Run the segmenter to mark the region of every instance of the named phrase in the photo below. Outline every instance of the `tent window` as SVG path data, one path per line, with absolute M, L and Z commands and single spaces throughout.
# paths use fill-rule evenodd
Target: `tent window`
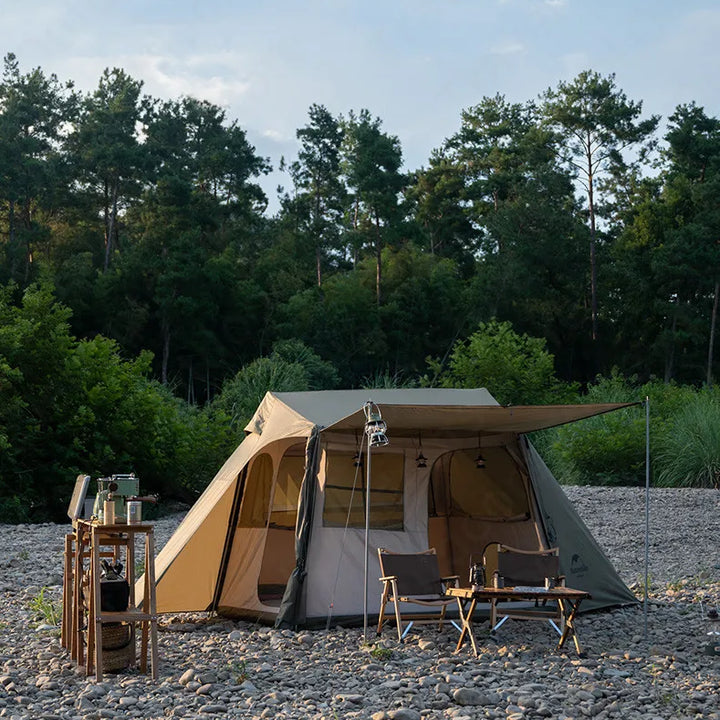
M 254 460 L 246 482 L 243 500 L 238 521 L 238 527 L 266 527 L 268 508 L 269 507 L 273 473 L 273 463 L 269 454 L 261 454 Z
M 304 472 L 305 461 L 304 456 L 286 456 L 281 460 L 274 490 L 270 518 L 270 526 L 280 528 L 295 529 L 298 499 Z
M 325 501 L 323 515 L 323 525 L 330 527 L 345 527 L 346 521 L 349 527 L 365 527 L 365 474 L 362 468 L 353 467 L 353 454 L 330 454 L 326 461 Z M 404 456 L 397 453 L 374 454 L 371 459 L 370 527 L 377 529 L 402 530 L 404 517 L 403 493 L 404 487 Z
M 478 469 L 475 463 L 477 449 L 460 450 L 441 457 L 433 467 L 429 497 L 429 512 L 431 516 L 449 516 L 506 520 L 529 516 L 530 508 L 524 479 L 518 467 L 505 448 L 483 448 L 483 455 L 486 461 L 486 468 Z

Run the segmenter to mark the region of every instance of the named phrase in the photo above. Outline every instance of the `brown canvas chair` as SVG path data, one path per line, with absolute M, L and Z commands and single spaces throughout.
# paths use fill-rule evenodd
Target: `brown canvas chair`
M 445 594 L 445 588 L 449 585 L 459 586 L 458 576 L 441 577 L 436 552 L 434 548 L 418 553 L 395 553 L 379 547 L 378 554 L 382 576 L 379 581 L 383 583 L 377 634 L 381 634 L 384 625 L 393 618 L 386 618 L 385 611 L 388 602 L 392 602 L 399 640 L 402 641 L 413 624 L 439 623 L 438 630 L 442 629 L 447 606 L 456 602 L 455 598 L 448 598 Z M 441 608 L 439 614 L 419 613 L 401 613 L 401 605 L 415 605 Z M 403 620 L 409 621 L 403 630 Z
M 559 548 L 554 548 L 539 550 L 524 550 L 497 543 L 490 543 L 485 549 L 483 556 L 487 582 L 495 587 L 544 587 L 547 579 L 555 586 L 564 587 L 565 578 L 559 574 Z M 549 605 L 545 602 L 536 601 L 534 607 L 527 607 L 527 603 L 518 604 L 513 601 L 492 599 L 490 603 L 490 613 L 491 633 L 496 630 L 509 619 L 547 620 L 558 633 L 562 634 L 563 615 L 560 607 L 554 603 Z M 504 602 L 501 608 L 497 608 L 499 602 Z

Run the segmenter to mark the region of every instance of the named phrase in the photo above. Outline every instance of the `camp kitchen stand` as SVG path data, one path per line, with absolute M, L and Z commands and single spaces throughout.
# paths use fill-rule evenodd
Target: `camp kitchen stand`
M 505 588 L 483 587 L 478 589 L 449 587 L 446 591 L 446 595 L 457 599 L 462 629 L 455 652 L 460 650 L 465 640 L 469 637 L 474 654 L 477 658 L 478 651 L 473 630 L 473 616 L 478 602 L 488 602 L 493 605 L 500 601 L 510 601 L 525 600 L 540 601 L 545 600 L 557 602 L 563 617 L 564 625 L 557 649 L 562 649 L 568 639 L 573 639 L 578 655 L 582 652 L 575 626 L 575 620 L 581 601 L 591 596 L 588 592 L 563 587 L 547 588 L 537 587 L 509 587 Z M 527 619 L 543 619 L 543 615 L 534 610 L 525 616 L 515 613 L 512 617 L 523 617 Z
M 131 653 L 128 666 L 135 665 L 137 658 L 137 640 L 136 625 L 140 626 L 141 643 L 140 670 L 147 673 L 147 657 L 149 644 L 152 679 L 158 679 L 157 623 L 154 568 L 154 527 L 148 524 L 124 524 L 106 525 L 79 519 L 74 521 L 74 532 L 67 535 L 65 541 L 62 632 L 61 639 L 63 645 L 71 654 L 71 658 L 79 665 L 85 665 L 87 676 L 94 672 L 98 682 L 103 679 L 103 626 L 110 623 L 128 623 L 130 627 L 130 643 Z M 130 592 L 128 609 L 118 612 L 102 611 L 101 606 L 101 558 L 111 558 L 115 561 L 120 560 L 123 547 L 127 579 Z M 144 559 L 145 567 L 142 609 L 135 609 L 135 542 L 138 535 L 144 537 Z M 87 604 L 83 595 L 84 584 L 88 589 Z

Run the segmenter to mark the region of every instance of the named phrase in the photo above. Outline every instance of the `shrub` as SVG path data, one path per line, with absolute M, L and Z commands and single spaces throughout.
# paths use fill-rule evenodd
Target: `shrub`
M 547 351 L 544 339 L 517 334 L 509 322 L 493 322 L 481 323 L 479 329 L 465 341 L 460 341 L 453 347 L 446 370 L 442 369 L 439 361 L 429 361 L 430 367 L 442 387 L 487 388 L 502 405 L 516 405 L 554 403 L 563 403 L 576 395 L 577 387 L 560 382 L 555 375 L 553 355 Z
M 645 483 L 646 433 L 645 411 L 640 408 L 627 408 L 534 434 L 533 441 L 560 482 L 567 484 L 607 485 L 641 485 Z M 650 397 L 650 426 L 651 468 L 654 478 L 659 478 L 668 456 L 663 450 L 672 436 L 676 435 L 682 413 L 697 401 L 698 391 L 691 387 L 653 380 L 641 385 L 635 377 L 627 378 L 615 371 L 607 378 L 598 377 L 580 400 L 589 403 L 622 402 L 639 402 Z
M 661 486 L 720 488 L 720 394 L 716 391 L 705 390 L 700 392 L 674 416 L 669 424 L 656 458 L 658 467 L 657 484 Z

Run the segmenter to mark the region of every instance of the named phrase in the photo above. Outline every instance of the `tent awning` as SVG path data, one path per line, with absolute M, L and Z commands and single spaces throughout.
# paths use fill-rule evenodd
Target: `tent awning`
M 557 426 L 627 407 L 637 406 L 642 403 L 619 403 L 527 406 L 428 406 L 384 404 L 376 402 L 387 425 L 389 435 L 410 436 L 421 432 L 426 437 L 461 436 L 470 436 L 480 433 L 526 433 Z M 362 406 L 355 412 L 328 426 L 324 430 L 356 432 L 364 427 L 365 417 Z

